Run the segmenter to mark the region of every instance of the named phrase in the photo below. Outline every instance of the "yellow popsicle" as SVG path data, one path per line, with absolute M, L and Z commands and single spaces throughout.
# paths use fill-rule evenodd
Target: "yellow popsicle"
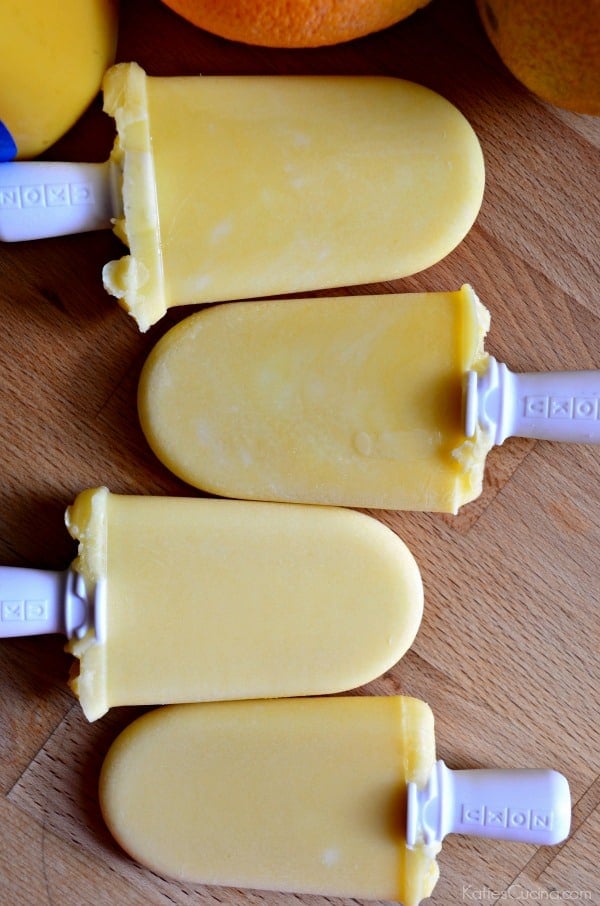
M 3 0 L 0 7 L 0 119 L 9 130 L 17 146 L 19 158 L 34 158 L 66 133 L 88 106 L 99 91 L 105 71 L 114 61 L 117 38 L 118 6 L 116 0 L 63 0 L 59 3 L 52 3 L 47 0 Z
M 425 784 L 433 768 L 435 756 L 433 717 L 427 704 L 412 698 L 392 696 L 281 700 L 174 706 L 153 711 L 134 722 L 113 742 L 100 776 L 100 804 L 110 832 L 129 854 L 158 873 L 193 882 L 400 901 L 407 906 L 414 906 L 431 894 L 439 872 L 434 858 L 439 846 L 406 848 L 406 783 Z
M 115 118 L 118 136 L 111 159 L 121 174 L 122 213 L 114 229 L 131 250 L 129 255 L 104 267 L 104 285 L 136 319 L 142 331 L 158 320 L 170 306 L 248 298 L 392 279 L 420 271 L 444 257 L 463 239 L 479 211 L 484 187 L 484 166 L 478 139 L 461 113 L 448 101 L 424 87 L 398 79 L 381 77 L 148 77 L 137 64 L 120 64 L 109 71 L 104 82 L 105 109 Z
M 89 720 L 99 718 L 110 706 L 319 694 L 354 688 L 382 674 L 400 658 L 414 639 L 422 615 L 423 595 L 419 569 L 405 545 L 390 529 L 367 515 L 341 509 L 200 499 L 122 496 L 98 488 L 81 493 L 67 513 L 68 530 L 81 543 L 74 567 L 85 578 L 90 593 L 101 582 L 105 601 L 104 627 L 100 641 L 97 628 L 88 630 L 84 638 L 70 640 L 68 650 L 81 660 L 71 684 Z
M 156 344 L 143 369 L 139 389 L 139 413 L 144 432 L 156 455 L 176 474 L 194 486 L 229 497 L 380 508 L 453 512 L 481 492 L 484 462 L 492 440 L 479 426 L 473 438 L 466 438 L 462 414 L 462 387 L 465 371 L 483 366 L 487 358 L 482 347 L 490 316 L 467 285 L 457 292 L 235 303 L 206 309 L 177 324 Z

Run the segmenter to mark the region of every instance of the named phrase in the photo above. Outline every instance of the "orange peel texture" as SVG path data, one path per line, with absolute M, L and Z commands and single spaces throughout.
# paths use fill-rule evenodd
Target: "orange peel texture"
M 226 3 L 216 3 L 212 0 L 164 0 L 167 6 L 198 27 L 228 39 L 250 44 L 274 47 L 314 47 L 345 42 L 391 26 L 427 4 L 430 0 L 232 0 Z

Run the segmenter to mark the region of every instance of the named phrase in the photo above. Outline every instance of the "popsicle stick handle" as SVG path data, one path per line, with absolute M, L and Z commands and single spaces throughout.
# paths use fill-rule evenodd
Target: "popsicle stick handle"
M 600 371 L 584 371 L 516 374 L 490 356 L 488 367 L 484 373 L 467 372 L 465 388 L 465 430 L 468 438 L 474 435 L 477 424 L 484 430 L 491 432 L 494 444 L 501 444 L 509 435 L 555 441 L 568 441 L 582 443 L 600 443 Z
M 408 845 L 440 843 L 448 833 L 457 833 L 536 844 L 556 844 L 568 837 L 571 817 L 571 803 L 568 782 L 562 774 L 552 770 L 523 769 L 519 770 L 489 770 L 485 769 L 452 771 L 442 761 L 438 761 L 425 789 L 418 789 L 415 784 L 408 784 L 407 835 Z
M 19 637 L 34 635 L 59 633 L 71 638 L 75 636 L 81 637 L 93 626 L 98 641 L 104 638 L 104 583 L 99 583 L 91 596 L 88 592 L 83 577 L 72 569 L 64 571 L 51 571 L 14 567 L 0 567 L 0 638 Z
M 0 241 L 21 241 L 110 228 L 115 206 L 111 163 L 89 164 L 35 161 L 0 162 Z

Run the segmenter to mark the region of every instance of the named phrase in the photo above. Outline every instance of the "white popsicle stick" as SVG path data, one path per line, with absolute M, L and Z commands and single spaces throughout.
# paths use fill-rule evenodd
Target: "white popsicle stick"
M 407 845 L 412 848 L 419 843 L 430 845 L 440 844 L 447 833 L 456 833 L 536 844 L 557 844 L 568 836 L 571 818 L 571 803 L 568 782 L 563 775 L 553 770 L 524 769 L 520 770 L 501 769 L 449 770 L 441 759 L 436 765 L 426 786 L 420 790 L 415 783 L 408 783 L 407 830 Z
M 21 241 L 111 228 L 111 218 L 118 216 L 120 205 L 116 168 L 110 162 L 95 164 L 36 161 L 0 162 L 0 241 Z
M 105 582 L 97 582 L 92 593 L 88 593 L 83 577 L 71 568 L 64 571 L 52 571 L 15 567 L 0 567 L 0 638 L 20 637 L 32 635 L 58 633 L 66 635 L 69 639 L 74 637 L 82 638 L 89 629 L 93 629 L 97 641 L 102 642 L 105 637 Z
M 600 443 L 600 371 L 583 371 L 516 374 L 490 356 L 487 370 L 481 374 L 474 371 L 467 372 L 464 389 L 465 407 L 465 434 L 472 438 L 478 424 L 483 430 L 491 432 L 494 443 L 498 445 L 511 436 L 583 443 Z

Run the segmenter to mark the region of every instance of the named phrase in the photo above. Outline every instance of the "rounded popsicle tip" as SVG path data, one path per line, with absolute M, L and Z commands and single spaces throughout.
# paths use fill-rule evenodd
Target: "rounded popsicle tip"
M 64 0 L 58 4 L 38 2 L 0 4 L 0 106 L 4 122 L 14 138 L 15 154 L 22 160 L 36 158 L 63 136 L 79 120 L 98 93 L 104 71 L 113 63 L 116 54 L 119 13 L 119 0 Z

